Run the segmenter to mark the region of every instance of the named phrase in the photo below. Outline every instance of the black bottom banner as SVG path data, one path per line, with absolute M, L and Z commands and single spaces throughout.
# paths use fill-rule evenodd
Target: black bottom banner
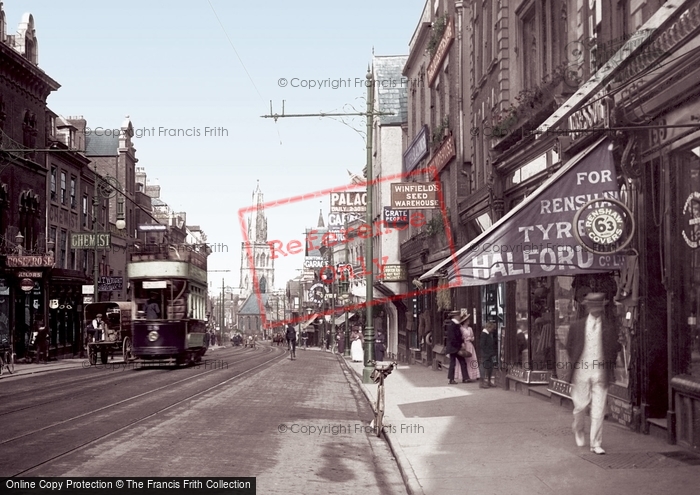
M 156 478 L 74 477 L 57 478 L 23 477 L 16 478 L 2 478 L 0 485 L 0 492 L 10 495 L 37 495 L 50 494 L 72 495 L 76 494 L 95 495 L 129 495 L 133 494 L 154 495 L 172 495 L 180 493 L 190 495 L 234 495 L 256 495 L 256 478 L 252 477 L 238 478 L 224 477 L 208 478 L 199 477 L 187 478 L 172 478 L 160 477 Z

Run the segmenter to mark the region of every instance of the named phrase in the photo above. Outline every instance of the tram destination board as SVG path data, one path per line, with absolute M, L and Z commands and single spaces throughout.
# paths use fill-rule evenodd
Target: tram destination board
M 33 477 L 17 477 L 0 479 L 3 493 L 13 495 L 37 495 L 61 493 L 63 495 L 81 494 L 86 495 L 122 495 L 126 494 L 163 495 L 185 494 L 190 495 L 256 495 L 256 478 L 252 477 L 193 477 L 189 478 L 163 477 L 144 478 L 82 477 L 53 477 L 49 478 Z
M 109 249 L 111 246 L 111 233 L 102 233 L 80 232 L 78 233 L 71 233 L 70 242 L 70 249 Z

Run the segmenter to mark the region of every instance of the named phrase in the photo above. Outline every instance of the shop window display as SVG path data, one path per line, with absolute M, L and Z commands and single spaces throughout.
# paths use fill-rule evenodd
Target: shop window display
M 568 380 L 569 376 L 568 363 L 569 359 L 566 350 L 566 342 L 568 335 L 570 324 L 576 319 L 574 293 L 573 287 L 574 277 L 564 276 L 560 276 L 555 278 L 554 289 L 555 340 L 555 353 L 556 363 L 555 376 L 560 379 Z
M 529 365 L 529 358 L 530 354 L 529 347 L 529 302 L 528 279 L 520 279 L 515 282 L 516 286 L 515 291 L 515 306 L 517 353 L 516 364 L 520 366 Z
M 530 321 L 531 335 L 530 350 L 532 354 L 531 370 L 554 370 L 554 324 L 550 301 L 551 295 L 551 278 L 547 277 L 530 278 Z
M 680 219 L 682 254 L 684 258 L 682 266 L 689 268 L 682 270 L 683 288 L 684 295 L 681 299 L 683 305 L 682 314 L 679 319 L 681 327 L 681 342 L 689 348 L 685 358 L 690 360 L 684 371 L 696 378 L 700 378 L 700 325 L 698 321 L 700 314 L 700 146 L 688 150 L 680 151 L 674 157 L 682 172 L 683 179 L 680 189 L 679 207 L 678 215 Z
M 496 323 L 497 327 L 495 338 L 498 351 L 497 356 L 498 363 L 503 362 L 504 358 L 503 333 L 505 329 L 505 283 L 483 285 L 481 289 L 482 299 L 482 325 L 490 321 Z

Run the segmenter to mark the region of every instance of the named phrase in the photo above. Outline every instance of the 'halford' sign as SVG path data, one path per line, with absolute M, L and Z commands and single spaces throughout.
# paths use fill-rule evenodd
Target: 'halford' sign
M 599 208 L 606 208 L 610 202 L 605 200 L 617 200 L 619 196 L 615 166 L 610 141 L 602 140 L 573 158 L 535 191 L 488 230 L 465 246 L 447 260 L 421 277 L 425 279 L 444 267 L 447 269 L 448 281 L 463 286 L 481 285 L 525 278 L 611 271 L 624 266 L 624 256 L 615 254 L 597 254 L 587 251 L 577 240 L 577 233 L 582 239 L 587 240 L 584 217 L 577 221 L 576 216 L 581 207 L 590 203 L 590 211 Z M 609 228 L 606 219 L 600 228 Z

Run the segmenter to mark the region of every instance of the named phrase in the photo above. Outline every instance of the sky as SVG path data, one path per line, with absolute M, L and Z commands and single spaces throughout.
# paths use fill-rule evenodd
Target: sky
M 347 169 L 361 175 L 366 159 L 364 117 L 330 118 L 313 117 L 269 119 L 260 116 L 272 113 L 284 113 L 361 112 L 366 110 L 364 78 L 373 55 L 408 55 L 408 45 L 421 16 L 425 0 L 360 0 L 350 3 L 313 0 L 250 2 L 216 0 L 152 2 L 125 0 L 115 2 L 35 0 L 4 1 L 8 35 L 15 33 L 24 12 L 34 15 L 40 68 L 62 86 L 47 99 L 50 109 L 62 116 L 84 116 L 89 128 L 117 129 L 128 115 L 134 127 L 137 165 L 145 168 L 149 184 L 161 185 L 161 198 L 176 211 L 186 211 L 188 225 L 200 225 L 212 245 L 218 246 L 209 258 L 209 270 L 232 270 L 209 273 L 216 286 L 239 287 L 242 233 L 238 217 L 240 208 L 249 207 L 258 181 L 267 203 L 350 184 Z M 328 194 L 310 200 L 267 207 L 268 240 L 303 240 L 303 230 L 317 224 L 320 209 L 327 220 L 329 209 Z M 298 275 L 304 254 L 275 259 L 275 287 L 284 288 L 286 281 Z M 179 130 L 192 136 L 169 136 Z

